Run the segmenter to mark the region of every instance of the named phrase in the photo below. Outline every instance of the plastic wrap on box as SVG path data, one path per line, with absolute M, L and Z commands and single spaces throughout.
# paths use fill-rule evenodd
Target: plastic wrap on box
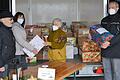
M 41 28 L 41 32 L 44 33 L 49 33 L 49 28 L 47 27 L 43 28 Z
M 78 33 L 78 35 L 84 35 L 89 34 L 89 28 L 79 28 Z
M 66 48 L 66 58 L 69 59 L 74 59 L 74 46 L 72 45 L 67 45 Z
M 104 28 L 100 26 L 102 25 L 98 24 L 96 25 L 90 26 L 90 32 L 92 40 L 96 42 L 100 47 L 104 42 L 109 41 L 113 38 L 113 35 L 108 31 Z
M 67 37 L 67 43 L 65 44 L 70 45 L 76 46 L 76 38 L 74 37 Z

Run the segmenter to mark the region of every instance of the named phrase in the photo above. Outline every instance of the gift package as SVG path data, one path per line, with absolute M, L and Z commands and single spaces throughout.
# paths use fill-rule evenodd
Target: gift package
M 104 28 L 100 26 L 102 25 L 98 24 L 96 25 L 90 26 L 90 32 L 92 40 L 93 40 L 100 46 L 104 43 L 111 40 L 113 37 L 113 35 L 108 31 Z

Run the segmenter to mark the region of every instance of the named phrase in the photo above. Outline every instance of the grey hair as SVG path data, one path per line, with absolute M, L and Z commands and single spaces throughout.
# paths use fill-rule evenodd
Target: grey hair
M 52 22 L 57 21 L 61 22 L 63 21 L 59 18 L 56 18 L 52 20 L 54 21 Z

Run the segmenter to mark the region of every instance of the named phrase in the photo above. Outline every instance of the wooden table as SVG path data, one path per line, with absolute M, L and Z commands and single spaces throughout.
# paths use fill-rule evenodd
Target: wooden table
M 37 77 L 38 69 L 38 67 L 41 67 L 43 65 L 48 65 L 49 68 L 52 68 L 56 70 L 55 76 L 55 80 L 62 80 L 67 77 L 79 70 L 83 68 L 85 65 L 86 64 L 75 62 L 58 62 L 55 61 L 51 62 L 46 62 L 39 65 L 27 67 L 29 68 L 23 72 L 25 73 L 22 75 L 30 75 L 31 74 L 35 77 Z

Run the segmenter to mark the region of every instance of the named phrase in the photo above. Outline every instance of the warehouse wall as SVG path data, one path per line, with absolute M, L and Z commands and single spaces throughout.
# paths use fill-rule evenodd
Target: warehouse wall
M 58 17 L 62 19 L 62 20 L 68 22 L 66 23 L 70 24 L 72 20 L 73 21 L 79 20 L 84 21 L 88 21 L 90 22 L 95 21 L 99 22 L 101 19 L 103 15 L 103 0 L 16 0 L 16 11 L 20 11 L 24 12 L 27 19 L 27 24 L 33 24 L 42 23 L 51 22 L 53 19 L 54 18 Z
M 99 21 L 100 21 L 103 16 L 103 1 L 101 0 L 79 0 L 80 5 L 79 6 L 80 20 L 87 21 L 92 21 L 90 22 L 94 21 L 92 22 Z
M 26 24 L 29 24 L 29 10 L 28 1 L 30 0 L 16 0 L 16 10 L 15 8 L 16 12 L 20 11 L 24 13 L 25 15 L 26 20 Z
M 33 1 L 32 13 L 33 12 L 37 12 L 32 14 L 34 15 L 31 16 L 35 16 L 33 18 L 33 23 L 44 22 L 51 22 L 52 19 L 58 17 L 59 17 L 63 20 L 66 21 L 73 20 L 71 19 L 75 20 L 76 18 L 76 8 L 75 4 L 76 6 L 75 0 L 40 0 L 42 1 L 38 0 L 37 0 Z M 35 20 L 37 21 L 34 21 Z

